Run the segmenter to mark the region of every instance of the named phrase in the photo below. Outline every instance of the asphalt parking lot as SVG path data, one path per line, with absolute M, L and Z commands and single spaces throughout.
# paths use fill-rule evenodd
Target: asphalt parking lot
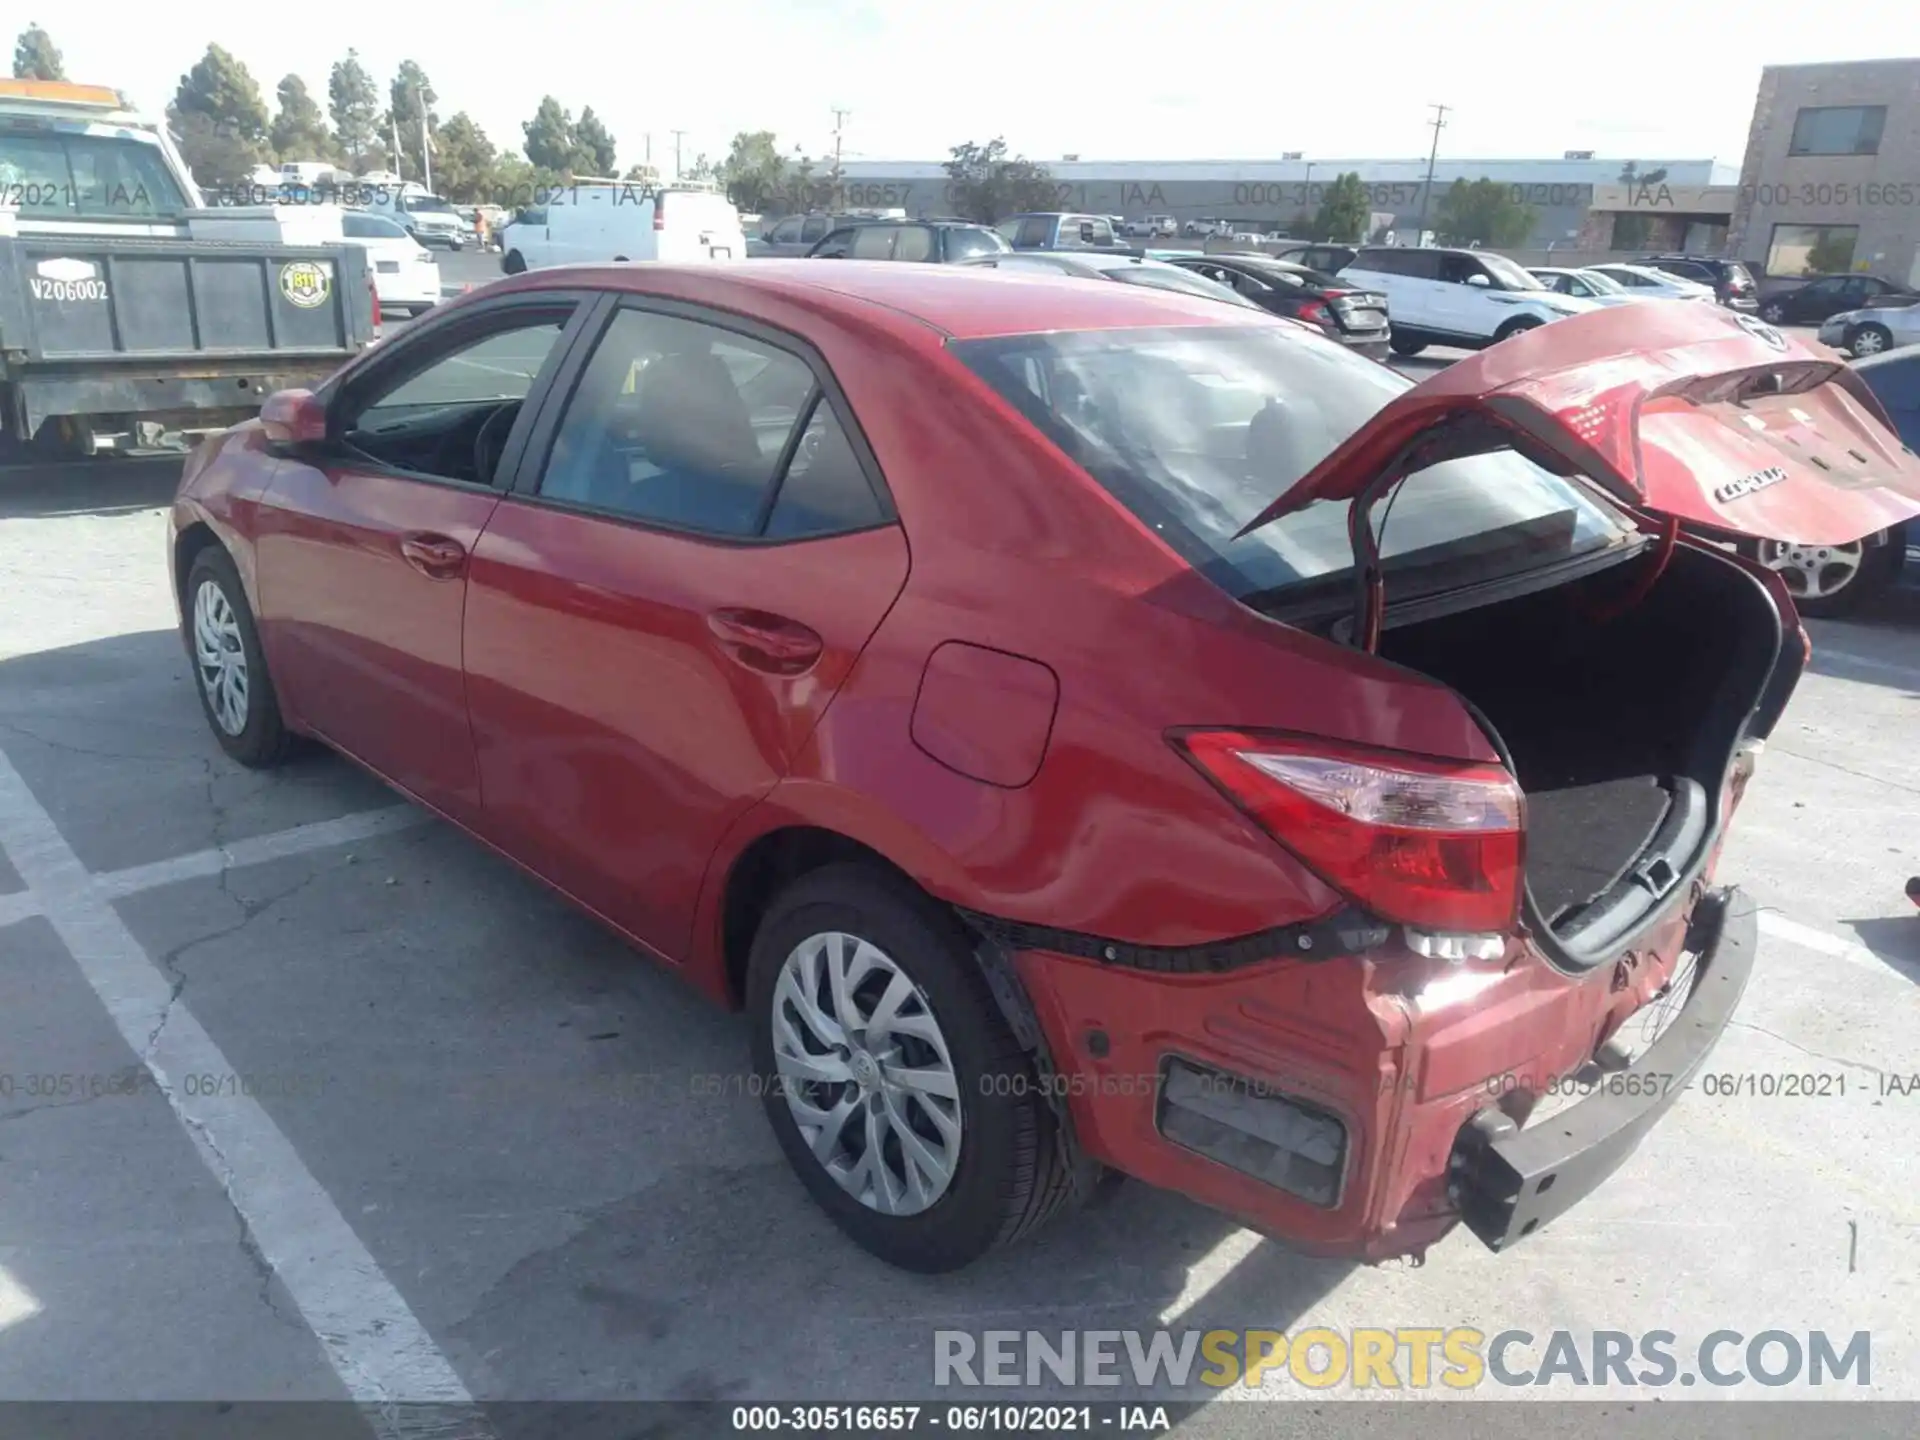
M 742 1083 L 745 1031 L 503 862 L 327 754 L 263 775 L 227 762 L 203 722 L 166 587 L 164 510 L 178 462 L 120 461 L 0 472 L 0 779 L 0 1395 L 12 1399 L 923 1399 L 931 1395 L 934 1330 L 1469 1325 L 1484 1330 L 1670 1330 L 1688 1344 L 1714 1330 L 1872 1332 L 1871 1386 L 1846 1398 L 1919 1400 L 1920 1088 L 1912 1038 L 1920 1018 L 1920 921 L 1900 887 L 1920 866 L 1920 590 L 1909 586 L 1861 620 L 1813 624 L 1817 657 L 1762 763 L 1721 868 L 1763 906 L 1760 970 L 1711 1068 L 1728 1076 L 1825 1075 L 1819 1096 L 1689 1093 L 1613 1181 L 1551 1228 L 1500 1257 L 1456 1234 L 1418 1266 L 1366 1269 L 1303 1258 L 1183 1201 L 1128 1184 L 1097 1208 L 957 1277 L 908 1277 L 858 1252 L 809 1204 Z M 1218 1403 L 1182 1426 L 1183 1436 L 1324 1434 L 1329 1390 L 1282 1417 Z M 1609 1401 L 1821 1397 L 1802 1382 L 1784 1388 L 1478 1391 L 1475 1398 Z M 1501 1416 L 1473 1407 L 1472 1434 L 1586 1434 L 1598 1420 L 1571 1407 Z M 1804 1411 L 1714 1410 L 1712 1434 L 1819 1434 Z M 1851 1435 L 1911 1434 L 1911 1410 L 1850 1418 Z M 1670 1433 L 1709 1433 L 1699 1411 Z M 1275 1376 L 1273 1399 L 1308 1393 Z

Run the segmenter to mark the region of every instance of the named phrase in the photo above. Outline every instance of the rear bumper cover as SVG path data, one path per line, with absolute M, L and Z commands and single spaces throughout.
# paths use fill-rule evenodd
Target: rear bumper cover
M 1461 1131 L 1452 1160 L 1452 1192 L 1467 1227 L 1491 1249 L 1501 1251 L 1571 1208 L 1616 1171 L 1689 1085 L 1729 1023 L 1750 978 L 1758 951 L 1754 902 L 1735 890 L 1701 901 L 1686 948 L 1697 955 L 1698 977 L 1688 1003 L 1654 1044 L 1630 1066 L 1607 1076 L 1598 1092 L 1553 1115 L 1550 1122 L 1519 1130 L 1494 1110 L 1483 1111 Z

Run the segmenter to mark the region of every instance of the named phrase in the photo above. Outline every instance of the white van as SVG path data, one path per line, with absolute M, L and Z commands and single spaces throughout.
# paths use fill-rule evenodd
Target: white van
M 567 263 L 639 261 L 681 262 L 743 259 L 747 245 L 737 210 L 725 196 L 712 190 L 669 185 L 661 188 L 611 181 L 579 182 L 552 191 L 545 203 L 524 208 L 501 233 L 502 269 L 508 274 Z

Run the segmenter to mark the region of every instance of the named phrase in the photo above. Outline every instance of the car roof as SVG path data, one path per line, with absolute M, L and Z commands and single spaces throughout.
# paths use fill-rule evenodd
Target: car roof
M 1263 254 L 1230 253 L 1226 254 L 1200 254 L 1184 256 L 1178 261 L 1170 262 L 1179 265 L 1189 262 L 1217 263 L 1223 265 L 1285 272 L 1293 274 L 1314 274 L 1314 270 L 1310 267 L 1285 258 Z
M 605 290 L 662 295 L 754 315 L 757 300 L 793 302 L 813 311 L 852 317 L 876 307 L 917 322 L 953 339 L 1064 331 L 1195 324 L 1248 324 L 1247 317 L 1215 300 L 1142 286 L 1085 284 L 1084 278 L 1035 272 L 1014 283 L 987 266 L 912 264 L 881 260 L 767 259 L 727 264 L 569 265 L 546 267 L 496 281 L 474 296 L 585 285 Z M 1088 252 L 1076 251 L 1073 258 L 1084 261 Z

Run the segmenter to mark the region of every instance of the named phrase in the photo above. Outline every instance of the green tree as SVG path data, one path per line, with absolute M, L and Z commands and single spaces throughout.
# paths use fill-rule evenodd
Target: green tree
M 296 74 L 288 74 L 279 82 L 276 93 L 277 110 L 269 129 L 270 148 L 274 156 L 282 161 L 331 159 L 334 154 L 333 140 L 318 105 L 311 96 L 303 79 Z
M 183 113 L 170 104 L 167 118 L 182 157 L 198 185 L 204 190 L 241 190 L 253 185 L 253 172 L 263 159 L 263 147 L 244 138 L 231 126 L 198 111 Z
M 66 79 L 61 53 L 54 45 L 47 31 L 31 21 L 17 38 L 13 66 L 13 78 L 48 81 L 57 81 Z
M 179 138 L 182 157 L 201 185 L 217 188 L 244 186 L 251 182 L 253 170 L 268 154 L 269 114 L 257 84 L 243 64 L 217 44 L 210 44 L 204 56 L 181 80 L 166 115 Z
M 1358 172 L 1339 174 L 1327 188 L 1312 224 L 1310 238 L 1316 241 L 1351 244 L 1363 241 L 1370 214 L 1369 199 Z
M 774 204 L 781 191 L 787 168 L 772 131 L 739 132 L 733 137 L 728 155 L 720 164 L 719 176 L 732 203 L 746 213 L 763 213 Z
M 1855 239 L 1853 235 L 1832 230 L 1825 230 L 1818 241 L 1808 251 L 1803 273 L 1814 275 L 1849 271 L 1853 266 Z
M 488 193 L 494 184 L 499 157 L 494 146 L 477 124 L 463 111 L 455 114 L 439 127 L 434 137 L 434 166 L 435 184 L 440 194 L 459 203 L 494 203 Z
M 611 178 L 617 174 L 616 141 L 591 106 L 586 106 L 573 127 L 572 173 Z
M 1454 245 L 1480 244 L 1495 247 L 1519 246 L 1530 236 L 1534 222 L 1533 212 L 1514 198 L 1511 186 L 1484 177 L 1474 182 L 1454 180 L 1440 200 L 1434 227 L 1440 243 Z
M 1010 157 L 1004 138 L 997 137 L 983 146 L 970 142 L 953 147 L 944 166 L 950 179 L 949 191 L 957 214 L 982 223 L 994 223 L 1006 216 L 1028 210 L 1051 210 L 1056 202 L 1056 188 L 1047 169 L 1022 157 Z
M 356 171 L 364 171 L 379 152 L 378 137 L 379 111 L 377 86 L 359 59 L 356 50 L 350 49 L 346 57 L 333 65 L 329 78 L 329 111 L 342 155 Z
M 524 152 L 534 166 L 557 172 L 568 171 L 573 163 L 575 147 L 574 124 L 571 114 L 552 95 L 543 98 L 533 119 L 523 123 Z
M 416 174 L 423 174 L 428 167 L 421 148 L 423 115 L 429 128 L 438 126 L 438 117 L 433 108 L 437 97 L 423 68 L 413 60 L 401 61 L 389 88 L 390 104 L 383 129 L 391 136 L 397 136 L 403 160 L 412 164 Z
M 500 152 L 495 161 L 487 187 L 486 202 L 496 204 L 514 213 L 543 199 L 546 193 L 561 186 L 564 178 L 559 171 L 537 167 L 517 152 Z

